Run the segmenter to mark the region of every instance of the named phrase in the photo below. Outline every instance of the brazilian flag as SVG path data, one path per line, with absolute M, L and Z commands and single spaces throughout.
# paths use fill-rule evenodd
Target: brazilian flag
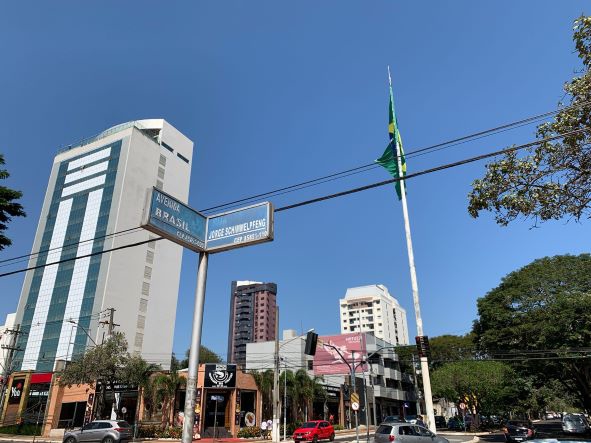
M 383 155 L 375 161 L 385 168 L 393 177 L 398 178 L 406 176 L 406 164 L 400 133 L 399 131 L 395 112 L 393 94 L 391 85 L 390 84 L 389 117 L 389 124 L 388 129 L 390 141 L 383 154 Z M 396 181 L 395 186 L 399 200 L 402 198 L 400 181 Z M 398 152 L 400 156 L 401 171 L 399 171 L 397 158 Z

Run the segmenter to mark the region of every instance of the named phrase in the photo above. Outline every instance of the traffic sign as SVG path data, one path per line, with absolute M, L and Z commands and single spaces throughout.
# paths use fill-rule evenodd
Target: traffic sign
M 205 250 L 206 228 L 206 217 L 174 198 L 156 188 L 152 188 L 142 226 L 146 229 L 194 251 L 200 252 Z
M 273 209 L 269 202 L 258 204 L 223 213 L 210 216 L 207 221 L 207 252 L 217 252 L 267 241 L 273 240 Z
M 462 402 L 459 404 L 460 409 L 464 410 L 465 408 L 466 410 L 466 404 Z
M 351 408 L 355 411 L 359 410 L 359 403 L 357 402 L 352 402 L 351 404 Z
M 360 400 L 359 398 L 359 394 L 357 393 L 352 393 L 350 398 L 352 403 L 357 403 L 358 405 Z

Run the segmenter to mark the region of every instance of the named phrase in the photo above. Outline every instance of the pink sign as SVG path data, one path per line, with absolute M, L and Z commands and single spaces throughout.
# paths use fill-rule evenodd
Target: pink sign
M 348 375 L 352 372 L 349 365 L 355 364 L 355 372 L 361 372 L 367 369 L 366 365 L 359 364 L 366 357 L 366 351 L 365 334 L 357 333 L 348 333 L 339 335 L 319 337 L 313 363 L 315 375 Z

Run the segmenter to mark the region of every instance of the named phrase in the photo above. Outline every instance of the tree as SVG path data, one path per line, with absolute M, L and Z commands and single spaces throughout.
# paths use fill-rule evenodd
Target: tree
M 451 401 L 464 402 L 476 418 L 479 413 L 497 413 L 504 408 L 504 405 L 509 404 L 517 397 L 517 387 L 515 383 L 515 374 L 509 365 L 496 361 L 460 361 L 443 365 L 432 373 L 433 394 Z
M 139 384 L 142 371 L 146 375 L 149 364 L 137 356 L 132 357 L 127 351 L 127 343 L 122 333 L 116 333 L 103 343 L 88 350 L 83 354 L 69 363 L 60 375 L 60 384 L 70 386 L 74 385 L 87 384 L 98 387 L 96 415 L 102 418 L 109 414 L 105 409 L 106 401 L 106 388 L 108 384 L 112 392 L 115 392 L 114 386 L 116 382 L 132 384 Z M 116 411 L 119 416 L 121 411 Z
M 477 347 L 487 356 L 513 360 L 512 366 L 524 376 L 535 375 L 533 384 L 537 389 L 553 380 L 561 381 L 564 389 L 573 393 L 582 407 L 591 411 L 591 359 L 586 351 L 591 345 L 591 255 L 583 254 L 578 256 L 566 255 L 539 259 L 503 278 L 502 283 L 478 300 L 478 318 L 474 324 Z
M 262 402 L 262 411 L 263 417 L 261 418 L 266 420 L 265 416 L 266 417 L 270 417 L 272 413 L 272 406 L 273 404 L 272 395 L 274 383 L 274 370 L 268 369 L 264 371 L 252 371 L 251 373 L 257 386 L 259 392 L 261 396 Z
M 163 428 L 172 425 L 172 413 L 177 389 L 180 383 L 180 379 L 176 371 L 172 371 L 166 374 L 162 373 L 156 374 L 151 380 L 151 389 L 152 397 L 151 402 L 153 405 L 160 404 L 162 405 L 162 411 L 161 424 Z
M 24 217 L 26 215 L 21 204 L 14 201 L 22 198 L 22 192 L 11 189 L 0 185 L 0 250 L 12 244 L 11 240 L 3 234 L 7 228 L 7 223 L 11 221 L 12 217 Z M 0 179 L 6 179 L 10 176 L 6 169 L 0 169 Z M 0 165 L 4 165 L 5 161 L 3 155 L 0 153 Z
M 212 363 L 221 363 L 222 361 L 221 357 L 211 350 L 205 346 L 201 344 L 199 355 L 199 364 Z M 173 353 L 171 360 L 171 368 L 177 369 L 181 369 L 188 368 L 189 364 L 189 356 L 190 350 L 188 349 L 185 354 L 185 358 L 179 361 Z
M 516 151 L 511 151 L 502 158 L 487 165 L 485 176 L 473 182 L 469 200 L 468 212 L 476 218 L 482 210 L 494 212 L 497 223 L 504 226 L 521 216 L 527 219 L 533 219 L 534 223 L 566 217 L 577 220 L 590 217 L 591 199 L 591 135 L 589 126 L 591 122 L 591 17 L 580 16 L 575 22 L 573 38 L 578 55 L 583 64 L 583 71 L 564 86 L 569 106 L 565 107 L 556 113 L 553 121 L 541 124 L 537 129 L 536 138 L 541 140 L 562 134 L 572 133 L 556 140 L 542 142 L 528 149 L 527 154 L 521 157 Z

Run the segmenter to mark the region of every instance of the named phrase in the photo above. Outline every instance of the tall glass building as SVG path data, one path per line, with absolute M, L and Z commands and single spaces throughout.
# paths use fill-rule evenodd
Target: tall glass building
M 123 123 L 61 151 L 55 156 L 28 267 L 42 266 L 26 273 L 15 320 L 21 327 L 14 368 L 44 372 L 54 370 L 57 361 L 68 361 L 93 344 L 102 342 L 109 333 L 110 311 L 114 309 L 115 330 L 123 332 L 128 342 L 128 350 L 142 355 L 145 359 L 168 368 L 170 364 L 182 255 L 182 247 L 165 240 L 101 254 L 105 250 L 157 238 L 140 227 L 149 189 L 155 186 L 184 202 L 188 201 L 193 142 L 164 120 L 153 119 Z

